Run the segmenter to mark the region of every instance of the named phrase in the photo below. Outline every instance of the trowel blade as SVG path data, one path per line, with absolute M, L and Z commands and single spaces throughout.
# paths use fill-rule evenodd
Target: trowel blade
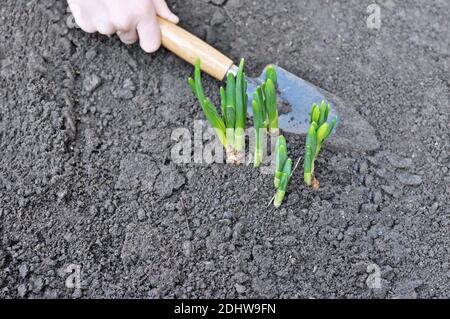
M 279 117 L 279 128 L 284 132 L 296 134 L 306 134 L 310 125 L 310 112 L 311 108 L 314 103 L 319 104 L 324 101 L 330 104 L 331 110 L 328 118 L 330 121 L 333 117 L 337 118 L 334 137 L 330 139 L 330 143 L 336 146 L 350 150 L 369 151 L 379 148 L 379 144 L 373 128 L 356 110 L 352 104 L 344 103 L 342 99 L 289 72 L 281 67 L 273 65 L 277 72 L 278 107 Z M 247 77 L 248 85 L 247 91 L 249 104 L 247 108 L 249 114 L 253 113 L 251 103 L 256 87 L 262 83 L 265 79 L 266 66 L 260 76 L 256 78 Z
M 331 109 L 329 118 L 337 117 L 339 122 L 339 117 L 336 110 L 335 103 L 325 91 L 306 81 L 278 66 L 274 66 L 277 71 L 278 108 L 279 116 L 279 125 L 280 129 L 286 132 L 296 134 L 306 134 L 310 125 L 310 109 L 314 103 L 320 104 L 323 101 L 330 103 Z M 249 99 L 249 104 L 247 109 L 251 115 L 252 110 L 251 101 L 257 86 L 261 84 L 265 78 L 266 67 L 260 76 L 256 78 L 247 78 L 248 84 L 247 92 Z

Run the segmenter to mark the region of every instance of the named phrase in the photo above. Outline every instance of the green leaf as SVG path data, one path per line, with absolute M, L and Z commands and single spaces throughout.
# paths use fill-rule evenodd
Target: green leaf
M 287 184 L 288 178 L 287 174 L 283 173 L 280 179 L 283 182 L 280 182 L 280 188 L 277 189 L 274 200 L 274 205 L 277 209 L 278 208 L 281 206 L 282 202 L 284 199 L 286 191 L 282 189 L 281 184 L 282 183 L 287 183 L 285 184 L 287 188 Z
M 319 121 L 317 123 L 319 127 L 326 121 L 325 115 L 326 117 L 326 106 L 325 101 L 322 101 L 320 108 L 320 114 Z
M 277 82 L 277 74 L 276 69 L 274 65 L 270 65 L 266 68 L 265 79 L 265 81 L 266 83 L 269 78 L 274 84 L 276 88 Z
M 269 78 L 265 84 L 265 94 L 266 102 L 265 100 L 269 121 L 269 125 L 271 129 L 277 129 L 278 127 L 278 122 L 277 101 L 276 92 L 274 84 L 272 80 L 270 79 Z
M 246 114 L 244 112 L 244 105 L 245 101 L 243 93 L 244 89 L 244 76 L 243 72 L 244 64 L 244 59 L 241 59 L 238 70 L 236 78 L 236 128 L 239 128 L 244 129 L 245 127 Z
M 202 107 L 204 108 L 204 102 L 206 98 L 205 98 L 201 81 L 201 74 L 200 63 L 200 59 L 197 59 L 195 65 L 194 77 L 195 87 L 195 91 L 198 99 Z
M 292 161 L 290 158 L 286 160 L 285 167 L 283 170 L 282 175 L 280 182 L 279 189 L 283 191 L 286 191 L 290 176 L 292 167 Z
M 254 162 L 254 167 L 259 167 L 261 164 L 263 160 L 263 144 L 264 138 L 263 129 L 255 129 L 255 143 Z
M 292 168 L 292 161 L 289 157 L 289 159 L 287 159 L 282 173 L 281 173 L 279 186 L 277 190 L 277 192 L 274 199 L 274 205 L 276 208 L 280 207 L 283 200 L 285 196 L 290 178 L 290 176 Z
M 228 128 L 233 128 L 234 130 L 235 124 L 235 109 L 233 106 L 229 105 L 227 105 L 225 109 L 225 115 L 226 113 L 225 120 L 227 129 Z
M 205 108 L 204 106 L 204 111 L 205 115 L 213 128 L 219 128 L 225 130 L 225 125 L 220 115 L 218 114 L 217 109 L 213 102 L 208 98 L 204 101 Z
M 274 184 L 275 188 L 278 188 L 279 186 L 281 176 L 285 163 L 287 159 L 287 151 L 286 142 L 284 136 L 280 135 L 277 140 L 275 151 L 276 149 L 275 158 L 275 171 Z
M 326 122 L 322 124 L 317 131 L 317 145 L 321 145 L 323 141 L 327 138 L 329 130 L 329 126 L 327 122 Z
M 225 110 L 227 104 L 226 99 L 226 95 L 225 90 L 221 85 L 220 89 L 221 105 L 221 111 L 224 118 L 226 117 Z
M 312 167 L 313 153 L 311 147 L 312 146 L 306 145 L 305 149 L 304 162 L 303 164 L 304 168 L 304 180 L 307 185 L 311 185 L 312 173 Z
M 248 84 L 246 80 L 245 79 L 245 74 L 244 72 L 244 77 L 243 94 L 242 92 L 244 99 L 243 107 L 244 111 L 244 117 L 246 121 L 247 109 L 248 103 L 247 86 Z
M 227 145 L 226 138 L 226 128 L 224 123 L 222 119 L 217 112 L 217 110 L 215 106 L 209 99 L 205 99 L 203 104 L 204 104 L 203 110 L 206 117 L 210 124 L 215 130 L 222 144 L 225 146 Z
M 287 173 L 288 175 L 289 176 L 290 176 L 292 169 L 292 160 L 289 158 L 288 158 L 285 163 L 283 167 L 283 173 Z
M 276 145 L 276 156 L 275 160 L 276 160 L 275 164 L 277 172 L 278 171 L 282 171 L 286 160 L 287 158 L 287 149 L 285 137 L 282 135 L 280 135 L 277 140 Z
M 314 122 L 318 123 L 319 122 L 320 112 L 318 105 L 314 103 L 311 110 L 311 123 Z
M 306 144 L 305 151 L 303 164 L 304 168 L 304 172 L 311 172 L 312 154 L 312 150 L 310 146 Z
M 263 116 L 263 121 L 267 121 L 266 120 L 267 113 L 265 104 L 263 95 L 261 86 L 257 86 L 255 93 L 257 94 L 253 98 L 257 100 L 258 103 L 261 107 L 262 112 Z
M 312 154 L 315 154 L 317 146 L 317 141 L 316 130 L 313 123 L 310 127 L 307 134 L 306 141 L 306 146 L 309 146 L 311 149 Z
M 285 192 L 280 190 L 277 190 L 274 200 L 274 205 L 277 209 L 278 208 L 281 206 L 282 202 L 283 201 L 285 196 Z
M 226 90 L 226 101 L 227 101 L 226 105 L 230 105 L 234 108 L 236 105 L 236 88 L 235 77 L 232 73 L 228 73 L 227 77 Z
M 201 81 L 200 59 L 197 59 L 195 64 L 194 77 L 194 83 L 190 78 L 188 81 L 190 86 L 194 89 L 205 116 L 212 127 L 214 128 L 219 139 L 224 146 L 226 146 L 226 130 L 224 121 L 218 113 L 216 108 L 214 104 L 207 98 L 205 98 Z
M 327 121 L 330 110 L 330 104 L 328 103 L 325 109 L 325 121 Z
M 257 94 L 255 91 L 254 97 L 252 102 L 253 118 L 253 123 L 255 128 L 263 128 L 263 112 L 260 104 L 259 103 L 257 96 Z
M 252 103 L 253 117 L 254 128 L 255 136 L 255 141 L 254 164 L 255 167 L 259 167 L 262 161 L 263 155 L 263 134 L 263 122 L 261 106 L 258 104 L 257 99 L 253 99 Z M 256 97 L 256 91 L 255 94 Z

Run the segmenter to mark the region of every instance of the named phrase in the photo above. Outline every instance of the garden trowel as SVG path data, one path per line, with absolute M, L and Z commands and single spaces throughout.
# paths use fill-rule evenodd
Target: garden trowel
M 366 151 L 376 149 L 379 145 L 373 127 L 363 118 L 359 115 L 351 104 L 345 103 L 336 96 L 289 72 L 279 66 L 275 66 L 277 73 L 277 78 L 279 122 L 279 126 L 282 131 L 295 134 L 306 134 L 310 124 L 310 109 L 314 103 L 320 104 L 323 100 L 330 103 L 331 109 L 329 117 L 337 116 L 336 135 L 330 139 L 330 144 L 352 150 Z M 159 17 L 158 19 L 161 27 L 162 45 L 167 49 L 194 66 L 197 57 L 201 59 L 201 70 L 222 82 L 229 72 L 237 73 L 237 67 L 232 60 L 202 40 L 180 27 Z M 265 78 L 265 68 L 261 75 L 257 78 L 246 77 L 249 86 L 247 92 L 250 104 L 247 109 L 251 116 L 251 98 L 256 88 Z

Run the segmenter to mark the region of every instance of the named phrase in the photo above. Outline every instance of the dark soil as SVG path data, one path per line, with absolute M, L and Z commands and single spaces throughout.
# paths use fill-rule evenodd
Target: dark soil
M 354 104 L 358 112 L 373 126 L 380 147 L 365 153 L 346 148 L 324 147 L 315 170 L 321 186 L 317 192 L 303 186 L 300 169 L 294 175 L 282 209 L 265 208 L 273 194 L 272 178 L 249 166 L 174 164 L 170 155 L 172 130 L 179 127 L 192 128 L 194 119 L 204 118 L 185 81 L 194 69 L 163 49 L 150 56 L 136 46 L 124 46 L 117 38 L 86 34 L 68 27 L 65 1 L 25 1 L 5 0 L 0 9 L 0 297 L 121 298 L 294 297 L 407 298 L 450 297 L 450 202 L 450 127 L 450 25 L 450 1 L 377 1 L 381 6 L 382 25 L 378 31 L 366 27 L 368 1 L 199 1 L 168 1 L 181 20 L 180 24 L 237 60 L 246 57 L 248 74 L 258 74 L 267 63 L 275 63 Z M 82 266 L 82 289 L 67 289 L 65 268 L 71 263 Z M 291 157 L 296 158 L 303 152 L 304 138 L 288 137 Z M 381 271 L 381 289 L 370 288 L 366 283 L 375 264 Z M 206 90 L 210 96 L 216 93 L 218 82 L 205 77 Z

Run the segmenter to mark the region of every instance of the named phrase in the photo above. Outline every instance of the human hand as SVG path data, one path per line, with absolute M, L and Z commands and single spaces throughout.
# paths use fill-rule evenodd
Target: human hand
M 81 29 L 89 33 L 99 32 L 99 33 L 110 36 L 116 33 L 122 41 L 127 44 L 135 43 L 139 39 L 141 48 L 148 53 L 156 51 L 160 47 L 161 41 L 161 37 L 160 28 L 156 18 L 157 15 L 174 23 L 178 23 L 179 20 L 177 16 L 171 12 L 164 0 L 67 0 L 75 21 Z

